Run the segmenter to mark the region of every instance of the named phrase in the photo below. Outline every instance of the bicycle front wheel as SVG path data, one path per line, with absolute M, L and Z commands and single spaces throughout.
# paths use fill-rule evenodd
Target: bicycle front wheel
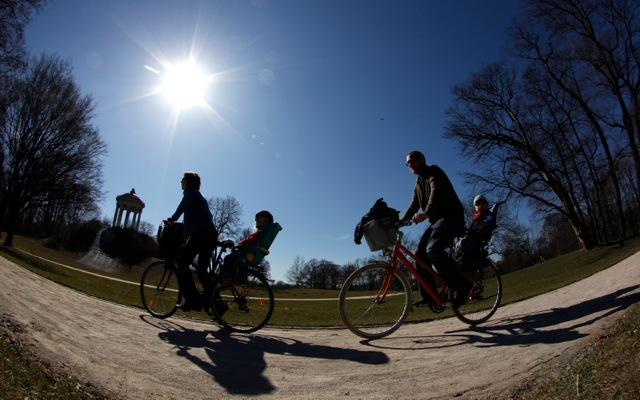
M 366 338 L 379 338 L 389 335 L 399 328 L 407 316 L 411 308 L 411 286 L 405 275 L 399 270 L 394 271 L 389 263 L 374 263 L 365 266 L 353 272 L 346 280 L 340 292 L 339 299 L 339 309 L 341 317 L 346 327 L 356 335 Z
M 487 262 L 485 267 L 472 270 L 472 271 L 462 273 L 473 283 L 473 287 L 466 302 L 461 306 L 452 308 L 454 313 L 458 319 L 471 325 L 476 325 L 487 321 L 496 311 L 500 303 L 502 295 L 502 284 L 498 269 L 492 261 L 487 258 Z
M 243 283 L 221 290 L 218 283 L 215 287 L 211 304 L 211 313 L 216 321 L 225 328 L 235 332 L 250 333 L 258 330 L 265 326 L 271 317 L 274 309 L 274 295 L 267 279 L 260 273 L 248 268 L 243 273 Z
M 163 261 L 158 261 L 149 265 L 145 270 L 142 276 L 140 286 L 140 293 L 143 306 L 152 316 L 159 318 L 165 318 L 169 317 L 175 313 L 181 300 L 181 294 L 179 290 L 178 280 L 174 269 Z

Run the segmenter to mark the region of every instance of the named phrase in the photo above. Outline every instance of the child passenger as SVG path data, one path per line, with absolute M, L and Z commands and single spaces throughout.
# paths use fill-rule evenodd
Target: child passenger
M 221 268 L 221 277 L 222 275 L 221 289 L 226 289 L 234 285 L 233 277 L 235 276 L 235 269 L 242 257 L 244 257 L 243 246 L 251 246 L 257 243 L 261 229 L 269 223 L 273 223 L 274 219 L 271 213 L 265 210 L 261 210 L 255 216 L 255 227 L 256 231 L 252 233 L 244 239 L 240 240 L 231 253 L 224 257 L 223 264 Z M 226 246 L 233 247 L 233 241 L 226 241 Z
M 479 195 L 474 198 L 474 208 L 476 213 L 472 219 L 472 223 L 467 230 L 467 234 L 462 238 L 458 244 L 458 252 L 462 254 L 460 261 L 462 269 L 468 269 L 475 266 L 473 264 L 482 259 L 482 248 L 490 241 L 493 231 L 496 227 L 496 222 L 495 215 L 490 209 L 486 197 L 482 195 Z
M 485 245 L 490 241 L 492 233 L 496 226 L 496 222 L 494 213 L 489 208 L 486 197 L 482 195 L 479 195 L 474 198 L 474 206 L 476 213 L 473 218 L 471 226 L 468 229 L 468 234 L 472 233 L 476 235 L 480 245 Z

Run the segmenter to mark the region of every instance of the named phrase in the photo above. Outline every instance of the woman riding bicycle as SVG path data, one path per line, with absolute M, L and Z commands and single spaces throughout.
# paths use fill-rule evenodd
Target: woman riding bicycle
M 181 182 L 183 193 L 183 197 L 175 212 L 167 221 L 170 226 L 184 214 L 184 235 L 187 240 L 178 260 L 178 276 L 181 290 L 186 302 L 180 307 L 184 311 L 202 311 L 202 300 L 191 273 L 189 266 L 196 255 L 198 255 L 197 272 L 205 293 L 212 293 L 213 283 L 207 272 L 210 258 L 217 242 L 218 234 L 207 201 L 199 191 L 201 183 L 199 175 L 195 172 L 185 172 Z

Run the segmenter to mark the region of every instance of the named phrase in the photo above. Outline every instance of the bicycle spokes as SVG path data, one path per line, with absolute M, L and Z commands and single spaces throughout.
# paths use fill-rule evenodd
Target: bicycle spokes
M 465 303 L 453 309 L 455 315 L 462 321 L 474 325 L 487 321 L 496 311 L 499 305 L 502 294 L 502 283 L 497 268 L 490 262 L 486 267 L 467 273 L 467 276 L 473 284 L 473 286 Z
M 242 332 L 252 332 L 258 330 L 267 323 L 272 314 L 274 306 L 274 300 L 273 293 L 265 277 L 256 271 L 248 270 L 247 273 L 246 283 L 236 285 L 232 287 L 221 290 L 217 287 L 215 291 L 216 295 L 225 301 L 227 308 L 222 312 L 217 312 L 214 309 L 214 317 L 221 325 L 233 331 Z

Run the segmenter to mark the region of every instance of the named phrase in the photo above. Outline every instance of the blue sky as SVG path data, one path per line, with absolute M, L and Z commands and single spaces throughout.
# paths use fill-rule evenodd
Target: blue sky
M 102 216 L 111 219 L 115 210 L 115 197 L 134 188 L 146 205 L 141 218 L 157 227 L 161 220 L 172 214 L 181 198 L 180 180 L 184 171 L 196 171 L 202 176 L 202 192 L 207 198 L 234 196 L 243 207 L 244 226 L 252 228 L 255 211 L 268 208 L 284 228 L 271 248 L 272 278 L 283 280 L 295 257 L 323 259 L 342 264 L 371 255 L 366 245 L 353 244 L 354 226 L 377 199 L 383 197 L 390 206 L 402 211 L 407 207 L 415 179 L 403 162 L 409 150 L 423 150 L 429 164 L 438 164 L 448 173 L 461 199 L 467 203 L 474 194 L 458 174 L 471 167 L 461 158 L 454 143 L 441 138 L 446 109 L 451 103 L 451 87 L 466 80 L 471 72 L 500 59 L 507 40 L 506 29 L 520 10 L 519 0 L 460 1 L 302 0 L 171 1 L 157 0 L 52 0 L 27 28 L 27 45 L 31 54 L 53 53 L 72 60 L 75 78 L 82 91 L 95 99 L 97 107 L 94 123 L 110 150 L 103 161 L 106 197 L 102 204 Z M 191 60 L 208 78 L 202 103 L 179 110 L 167 94 L 158 92 L 168 69 Z M 409 234 L 419 235 L 427 225 L 409 228 Z

